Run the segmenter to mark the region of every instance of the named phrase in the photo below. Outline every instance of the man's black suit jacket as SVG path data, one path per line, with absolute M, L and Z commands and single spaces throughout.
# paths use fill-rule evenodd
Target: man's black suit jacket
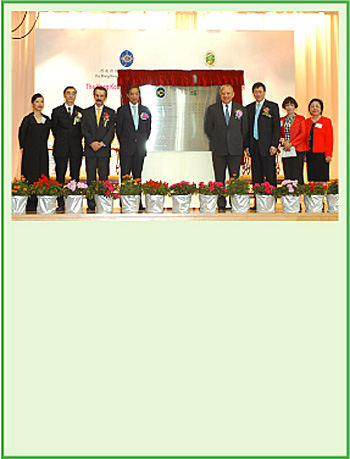
M 53 155 L 56 157 L 64 157 L 68 155 L 75 157 L 81 157 L 83 153 L 82 142 L 82 133 L 81 124 L 83 109 L 78 106 L 74 105 L 71 118 L 69 115 L 64 104 L 53 109 L 51 117 L 51 128 L 53 133 L 54 139 Z
M 246 110 L 242 105 L 232 101 L 231 115 L 228 126 L 226 123 L 222 102 L 219 102 L 209 106 L 206 113 L 204 125 L 205 132 L 210 142 L 210 149 L 214 155 L 237 155 L 241 156 L 243 152 L 243 144 L 248 132 L 248 118 Z
M 258 118 L 259 146 L 261 156 L 269 156 L 270 154 L 269 150 L 271 146 L 278 147 L 280 136 L 280 118 L 278 105 L 271 101 L 265 99 L 264 103 L 260 110 L 260 113 Z M 248 113 L 249 125 L 249 132 L 246 144 L 245 146 L 250 148 L 250 154 L 253 154 L 252 148 L 254 141 L 253 133 L 256 102 L 253 102 L 246 107 Z
M 115 111 L 109 107 L 103 106 L 101 112 L 99 126 L 97 126 L 95 107 L 95 105 L 83 110 L 82 126 L 82 130 L 85 141 L 85 157 L 111 157 L 111 144 L 114 138 L 115 130 Z M 101 148 L 95 152 L 90 146 L 93 141 L 103 142 L 106 146 Z
M 118 108 L 116 116 L 116 133 L 120 146 L 119 156 L 137 154 L 144 157 L 147 153 L 146 146 L 146 142 L 150 136 L 151 130 L 151 112 L 147 107 L 139 104 L 138 106 L 139 122 L 138 130 L 136 131 L 133 120 L 129 103 L 128 103 Z

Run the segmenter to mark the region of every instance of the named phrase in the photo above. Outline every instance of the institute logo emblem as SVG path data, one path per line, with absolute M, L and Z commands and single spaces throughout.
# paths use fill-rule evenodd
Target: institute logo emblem
M 216 58 L 215 53 L 211 51 L 207 51 L 207 53 L 205 55 L 205 64 L 210 67 L 214 66 L 216 62 Z
M 163 87 L 159 87 L 156 92 L 157 97 L 162 98 L 165 96 L 165 89 Z
M 125 67 L 129 67 L 133 64 L 134 60 L 133 54 L 130 51 L 126 50 L 120 54 L 120 61 L 124 68 Z

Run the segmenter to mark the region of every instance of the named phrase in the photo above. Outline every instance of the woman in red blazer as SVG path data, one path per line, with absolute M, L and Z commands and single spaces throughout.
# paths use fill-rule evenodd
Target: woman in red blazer
M 287 116 L 281 118 L 281 143 L 280 150 L 282 151 L 282 159 L 285 179 L 293 180 L 297 179 L 300 184 L 304 184 L 303 173 L 306 148 L 306 128 L 304 116 L 296 114 L 295 111 L 298 106 L 297 101 L 292 97 L 286 97 L 282 104 L 283 109 L 287 112 Z M 294 146 L 296 156 L 283 157 L 286 153 L 293 151 Z
M 329 181 L 329 164 L 332 159 L 333 147 L 333 128 L 331 120 L 329 118 L 322 116 L 323 108 L 323 102 L 319 99 L 313 99 L 309 102 L 308 109 L 311 117 L 306 120 L 307 138 L 307 169 L 308 181 L 326 182 Z

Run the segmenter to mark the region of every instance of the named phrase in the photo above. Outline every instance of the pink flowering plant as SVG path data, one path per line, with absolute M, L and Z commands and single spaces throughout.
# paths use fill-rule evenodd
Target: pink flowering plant
M 291 180 L 287 179 L 282 182 L 280 187 L 277 188 L 276 192 L 276 196 L 279 197 L 285 196 L 287 195 L 298 196 L 302 195 L 304 190 L 302 185 L 299 184 L 298 180 Z
M 276 194 L 276 187 L 275 187 L 268 182 L 264 182 L 260 184 L 258 183 L 254 184 L 253 188 L 254 194 L 269 195 L 274 196 L 275 198 Z
M 76 180 L 71 180 L 68 184 L 63 187 L 63 194 L 64 196 L 73 195 L 85 195 L 88 187 L 88 185 L 82 182 L 76 182 Z
M 186 181 L 183 181 L 173 184 L 169 187 L 169 194 L 170 196 L 175 195 L 185 195 L 192 194 L 196 193 L 197 189 L 197 187 L 195 183 L 190 183 Z
M 116 185 L 109 181 L 101 181 L 97 180 L 99 181 L 92 181 L 90 185 L 88 187 L 86 191 L 86 195 L 88 199 L 93 199 L 95 194 L 97 195 L 101 195 L 109 197 L 113 197 L 111 198 L 116 199 L 120 196 L 118 194 Z
M 197 192 L 200 194 L 207 195 L 211 195 L 226 196 L 226 190 L 222 182 L 215 182 L 209 181 L 208 184 L 203 183 L 205 182 L 200 182 L 198 185 Z

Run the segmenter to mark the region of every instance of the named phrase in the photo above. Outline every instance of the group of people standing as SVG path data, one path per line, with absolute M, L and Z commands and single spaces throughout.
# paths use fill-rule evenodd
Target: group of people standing
M 131 174 L 135 178 L 141 179 L 143 164 L 146 153 L 146 143 L 151 133 L 151 114 L 148 108 L 140 104 L 140 92 L 138 86 L 130 86 L 127 91 L 128 103 L 118 108 L 117 112 L 113 109 L 106 106 L 107 90 L 101 86 L 95 87 L 93 91 L 94 105 L 84 109 L 75 104 L 77 92 L 74 87 L 70 86 L 63 89 L 64 103 L 53 109 L 51 119 L 42 113 L 44 106 L 44 97 L 40 94 L 33 95 L 32 100 L 33 111 L 23 119 L 19 129 L 19 139 L 20 147 L 23 151 L 22 158 L 21 173 L 30 183 L 34 183 L 42 174 L 49 175 L 48 149 L 47 142 L 51 128 L 54 138 L 53 154 L 56 170 L 56 180 L 63 185 L 69 162 L 71 178 L 78 182 L 83 155 L 85 154 L 87 179 L 88 184 L 95 180 L 98 174 L 99 180 L 107 181 L 109 174 L 109 165 L 111 154 L 111 145 L 116 132 L 120 147 L 119 151 L 121 175 Z M 36 198 L 28 199 L 27 211 L 36 211 Z M 93 199 L 88 201 L 87 212 L 94 212 L 96 204 Z M 61 196 L 58 200 L 58 211 L 64 211 L 64 201 Z M 83 151 L 82 138 L 85 138 L 85 147 Z
M 333 147 L 333 129 L 331 120 L 323 115 L 323 102 L 319 99 L 313 99 L 309 102 L 308 109 L 311 116 L 307 119 L 303 116 L 296 113 L 298 102 L 292 97 L 286 97 L 281 105 L 287 114 L 280 119 L 278 104 L 266 99 L 266 86 L 261 82 L 256 82 L 252 87 L 252 91 L 255 101 L 245 107 L 233 101 L 234 95 L 234 88 L 228 84 L 223 85 L 220 91 L 221 101 L 208 107 L 205 118 L 204 129 L 210 143 L 216 181 L 224 183 L 227 167 L 230 177 L 234 174 L 239 178 L 242 152 L 251 157 L 252 184 L 268 181 L 272 186 L 277 186 L 276 159 L 277 151 L 281 152 L 285 179 L 296 180 L 303 185 L 304 160 L 307 164 L 307 171 L 308 181 L 329 182 L 329 164 L 332 159 Z M 225 198 L 219 198 L 218 205 L 220 212 L 225 210 L 226 202 Z
M 251 160 L 252 183 L 267 181 L 277 187 L 276 154 L 281 151 L 285 179 L 297 180 L 303 185 L 304 160 L 307 161 L 308 181 L 328 182 L 329 178 L 329 163 L 332 159 L 333 143 L 333 129 L 331 120 L 323 116 L 323 102 L 319 99 L 311 99 L 308 109 L 311 116 L 307 119 L 296 112 L 298 105 L 294 97 L 287 97 L 281 105 L 287 114 L 280 119 L 278 104 L 266 99 L 266 87 L 262 82 L 253 84 L 252 91 L 255 101 L 245 107 L 233 101 L 234 89 L 229 83 L 220 87 L 220 101 L 208 107 L 204 122 L 204 130 L 209 140 L 216 182 L 225 183 L 226 168 L 231 176 L 239 177 L 243 151 Z M 93 89 L 94 104 L 90 108 L 83 109 L 75 104 L 77 93 L 75 87 L 69 86 L 63 90 L 64 103 L 53 109 L 51 119 L 42 113 L 45 98 L 39 93 L 32 96 L 33 111 L 23 119 L 19 129 L 19 142 L 22 152 L 21 174 L 32 184 L 43 174 L 49 176 L 49 167 L 47 142 L 51 129 L 54 137 L 53 155 L 56 167 L 56 180 L 63 184 L 69 163 L 71 178 L 78 182 L 83 154 L 86 159 L 87 184 L 98 178 L 102 180 L 108 180 L 111 145 L 116 133 L 119 142 L 120 176 L 128 174 L 141 180 L 144 159 L 147 153 L 146 144 L 151 132 L 151 111 L 140 103 L 140 91 L 138 86 L 130 86 L 127 90 L 128 103 L 119 107 L 117 112 L 106 106 L 107 90 L 100 85 Z M 27 210 L 34 211 L 36 206 L 35 197 L 28 200 Z M 219 211 L 225 211 L 226 199 L 220 196 L 218 203 Z M 88 212 L 95 212 L 95 200 L 88 200 Z M 64 211 L 64 200 L 59 197 L 57 211 Z M 84 151 L 82 141 L 83 137 L 85 141 Z

